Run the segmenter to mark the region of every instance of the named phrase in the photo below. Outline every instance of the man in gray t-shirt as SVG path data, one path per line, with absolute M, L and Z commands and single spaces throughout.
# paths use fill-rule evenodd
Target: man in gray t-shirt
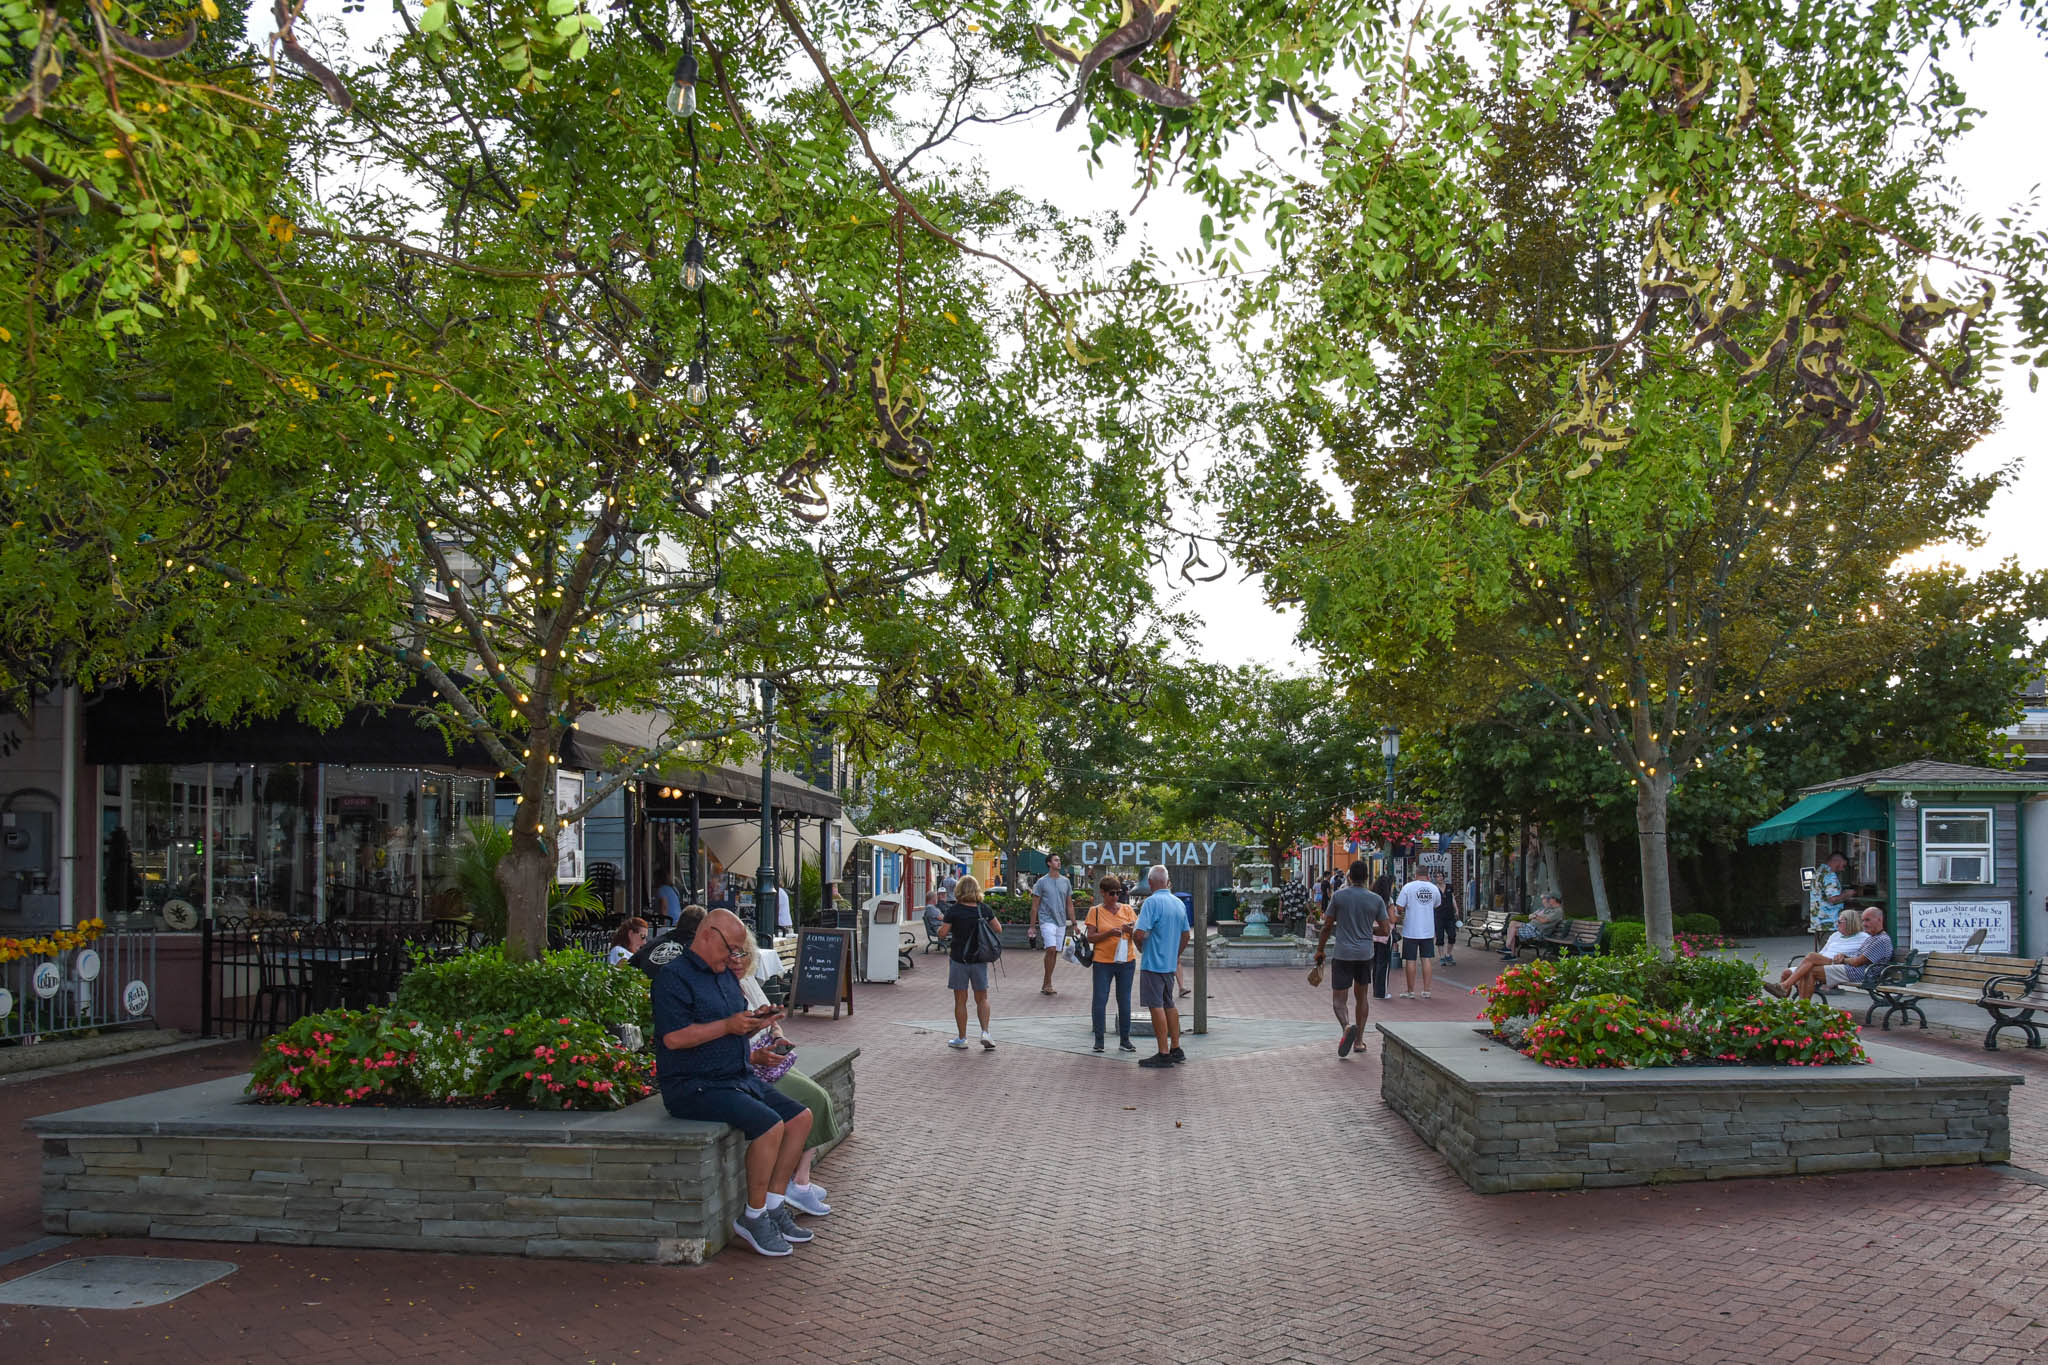
M 1031 903 L 1044 953 L 1044 972 L 1042 994 L 1053 995 L 1052 974 L 1069 926 L 1073 923 L 1072 884 L 1064 875 L 1060 855 L 1053 854 L 1048 857 L 1048 872 L 1040 878 L 1032 888 Z
M 1339 1058 L 1347 1057 L 1357 1047 L 1369 1015 L 1369 989 L 1371 981 L 1375 933 L 1386 934 L 1389 914 L 1385 899 L 1367 888 L 1371 867 L 1363 860 L 1356 860 L 1348 870 L 1348 884 L 1333 894 L 1318 939 L 1315 959 L 1318 965 L 1324 962 L 1326 945 L 1335 940 L 1331 969 L 1332 1005 L 1342 1031 L 1338 1047 Z M 1351 1019 L 1351 996 L 1356 1000 L 1357 1023 Z

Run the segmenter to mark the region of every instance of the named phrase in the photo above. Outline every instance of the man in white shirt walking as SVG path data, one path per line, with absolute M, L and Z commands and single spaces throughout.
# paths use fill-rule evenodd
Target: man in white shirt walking
M 1417 964 L 1420 960 L 1422 988 L 1419 995 L 1424 999 L 1430 998 L 1435 954 L 1435 918 L 1442 901 L 1442 893 L 1432 877 L 1418 876 L 1402 887 L 1396 900 L 1394 915 L 1401 934 L 1401 952 L 1405 989 L 1401 994 L 1404 999 L 1415 999 Z
M 1031 903 L 1044 953 L 1044 971 L 1041 993 L 1048 996 L 1057 994 L 1052 985 L 1053 971 L 1068 930 L 1074 919 L 1072 884 L 1064 875 L 1060 855 L 1054 853 L 1048 857 L 1048 870 L 1032 888 Z

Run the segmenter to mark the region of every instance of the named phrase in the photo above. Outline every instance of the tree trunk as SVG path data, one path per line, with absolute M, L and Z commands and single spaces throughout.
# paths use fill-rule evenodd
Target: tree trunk
M 1589 813 L 1582 823 L 1582 835 L 1588 867 L 1589 880 L 1596 918 L 1603 923 L 1611 922 L 1611 910 L 1606 887 L 1603 858 L 1603 842 Z
M 496 877 L 507 901 L 506 954 L 514 961 L 536 961 L 548 947 L 549 882 L 554 861 L 536 833 L 515 828 L 510 848 L 497 866 Z
M 546 736 L 531 733 L 527 738 L 529 761 L 521 777 L 520 799 L 514 813 L 510 847 L 496 869 L 496 877 L 506 901 L 506 955 L 513 961 L 535 961 L 547 950 L 550 886 L 555 864 L 548 838 L 554 827 L 555 787 Z
M 1656 949 L 1669 949 L 1673 941 L 1671 881 L 1668 851 L 1668 811 L 1669 777 L 1659 774 L 1640 780 L 1637 789 L 1637 819 L 1641 866 L 1643 910 L 1648 942 Z

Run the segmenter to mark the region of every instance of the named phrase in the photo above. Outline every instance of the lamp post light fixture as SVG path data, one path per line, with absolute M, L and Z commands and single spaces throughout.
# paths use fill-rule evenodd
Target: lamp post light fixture
M 1399 750 L 1399 727 L 1389 724 L 1381 730 L 1381 749 L 1385 764 L 1385 801 L 1390 808 L 1395 798 L 1395 765 Z M 1390 835 L 1387 842 L 1387 870 L 1389 874 L 1395 874 L 1395 841 Z

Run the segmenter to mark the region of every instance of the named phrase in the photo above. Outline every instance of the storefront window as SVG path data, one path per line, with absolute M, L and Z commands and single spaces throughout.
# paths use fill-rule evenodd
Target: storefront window
M 139 879 L 141 901 L 137 907 L 162 915 L 166 906 L 178 901 L 196 914 L 203 914 L 206 901 L 204 849 L 206 765 L 142 765 L 132 768 L 125 829 L 126 855 L 133 875 Z M 121 828 L 108 837 L 116 858 L 120 858 Z
M 377 769 L 330 766 L 325 771 L 326 899 L 329 919 L 409 919 L 421 912 L 421 863 L 422 859 L 420 774 L 413 770 Z

